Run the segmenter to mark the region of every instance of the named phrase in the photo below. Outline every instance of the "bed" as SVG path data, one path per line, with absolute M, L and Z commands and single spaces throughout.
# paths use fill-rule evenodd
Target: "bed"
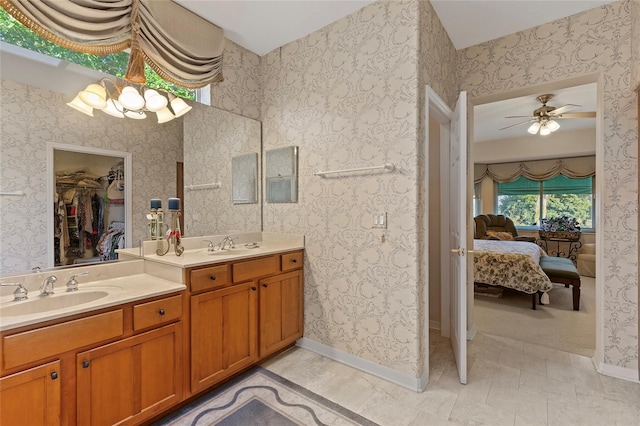
M 474 244 L 474 282 L 479 285 L 498 286 L 517 290 L 532 295 L 533 309 L 535 309 L 535 295 L 540 295 L 540 303 L 548 303 L 546 292 L 553 288 L 551 281 L 540 266 L 540 258 L 547 255 L 538 245 L 529 242 L 494 240 L 483 240 L 475 239 Z

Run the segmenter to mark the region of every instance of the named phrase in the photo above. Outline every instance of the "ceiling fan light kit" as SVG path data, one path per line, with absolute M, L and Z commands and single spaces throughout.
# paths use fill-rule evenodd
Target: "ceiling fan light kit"
M 582 112 L 567 114 L 568 111 L 582 107 L 579 105 L 571 104 L 567 104 L 559 108 L 552 106 L 546 104 L 553 98 L 554 94 L 545 94 L 536 97 L 536 100 L 542 104 L 542 106 L 534 110 L 532 116 L 509 116 L 504 118 L 529 118 L 525 121 L 499 129 L 503 130 L 525 124 L 532 123 L 527 130 L 532 135 L 540 134 L 542 136 L 546 136 L 556 131 L 560 128 L 560 124 L 555 120 L 570 118 L 595 118 L 596 112 Z

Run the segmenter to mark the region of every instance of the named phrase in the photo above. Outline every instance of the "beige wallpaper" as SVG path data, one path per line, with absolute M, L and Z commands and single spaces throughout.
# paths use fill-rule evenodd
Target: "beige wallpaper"
M 41 89 L 3 80 L 0 85 L 0 191 L 24 191 L 27 195 L 20 197 L 0 196 L 0 276 L 27 271 L 36 266 L 45 267 L 47 263 L 46 146 L 50 142 L 123 151 L 132 153 L 133 205 L 133 242 L 147 238 L 147 223 L 145 215 L 149 208 L 149 199 L 174 197 L 176 193 L 176 162 L 182 160 L 182 119 L 160 125 L 151 118 L 144 120 L 118 119 L 97 111 L 93 119 L 65 105 L 72 97 Z
M 220 188 L 185 190 L 185 236 L 192 236 L 230 233 L 234 231 L 261 232 L 261 209 L 259 203 L 233 205 L 232 200 L 232 157 L 253 153 L 259 154 L 261 147 L 261 125 L 258 121 L 212 107 L 197 104 L 184 118 L 184 177 L 185 185 L 197 185 L 220 182 Z M 259 192 L 258 199 L 262 198 Z
M 604 96 L 602 109 L 604 122 L 604 176 L 598 180 L 604 183 L 601 194 L 605 216 L 601 222 L 603 226 L 598 230 L 604 237 L 604 247 L 598 248 L 604 253 L 603 276 L 599 282 L 604 285 L 604 363 L 624 368 L 638 369 L 638 243 L 637 239 L 638 137 L 636 96 L 633 91 L 632 78 L 632 41 L 631 16 L 632 2 L 624 0 L 459 51 L 457 68 L 461 89 L 468 91 L 471 98 L 488 95 L 570 79 L 583 75 L 600 74 Z
M 262 105 L 264 150 L 293 145 L 299 146 L 299 202 L 295 204 L 264 204 L 265 231 L 305 233 L 306 257 L 305 268 L 305 337 L 413 376 L 419 374 L 418 271 L 416 221 L 417 183 L 417 90 L 418 17 L 417 2 L 394 2 L 375 3 L 308 36 L 277 49 L 263 57 L 264 98 Z M 317 171 L 380 165 L 391 161 L 398 167 L 394 173 L 368 173 L 322 178 L 312 174 Z M 388 212 L 388 230 L 372 230 L 374 212 Z
M 211 86 L 211 105 L 220 109 L 228 111 L 260 121 L 262 92 L 260 71 L 261 59 L 258 55 L 226 39 L 224 51 L 223 82 Z

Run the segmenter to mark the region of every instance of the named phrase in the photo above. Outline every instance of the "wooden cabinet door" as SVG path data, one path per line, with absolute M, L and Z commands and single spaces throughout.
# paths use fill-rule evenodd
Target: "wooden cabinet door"
M 174 324 L 111 344 L 78 354 L 76 359 L 77 363 L 77 414 L 78 424 L 93 425 L 134 424 L 157 414 L 182 399 L 181 358 L 181 324 Z
M 61 388 L 60 369 L 60 362 L 56 361 L 44 365 L 23 371 L 0 379 L 0 425 L 60 425 L 60 417 L 61 401 L 60 392 Z
M 303 335 L 303 297 L 302 270 L 279 275 L 260 281 L 260 357 L 264 357 L 294 342 Z
M 207 387 L 252 364 L 257 358 L 257 283 L 250 282 L 196 295 L 191 297 L 191 389 L 194 393 Z

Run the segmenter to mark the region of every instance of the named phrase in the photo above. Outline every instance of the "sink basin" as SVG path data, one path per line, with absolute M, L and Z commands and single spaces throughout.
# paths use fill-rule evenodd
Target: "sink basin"
M 43 297 L 39 296 L 35 296 L 25 301 L 15 302 L 8 302 L 4 303 L 0 310 L 0 315 L 8 317 L 13 316 L 27 315 L 41 313 L 70 307 L 95 301 L 105 297 L 110 294 L 105 291 L 82 291 L 84 292 L 62 293 Z
M 209 252 L 209 254 L 216 256 L 221 256 L 226 255 L 224 256 L 242 255 L 252 253 L 256 250 L 255 249 L 241 248 L 235 248 L 231 249 L 227 249 L 220 251 Z

